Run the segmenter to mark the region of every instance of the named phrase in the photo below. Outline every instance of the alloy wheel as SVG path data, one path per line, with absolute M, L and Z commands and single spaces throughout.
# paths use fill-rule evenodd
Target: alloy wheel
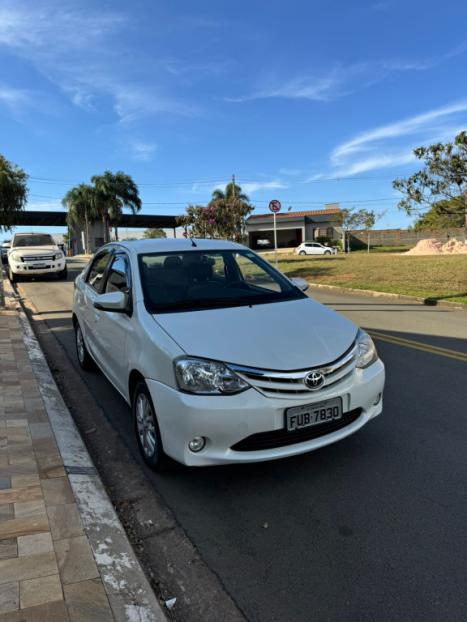
M 136 425 L 141 447 L 146 457 L 151 459 L 154 455 L 156 450 L 156 429 L 154 421 L 154 416 L 152 407 L 147 397 L 144 393 L 140 393 L 137 397 L 136 406 Z

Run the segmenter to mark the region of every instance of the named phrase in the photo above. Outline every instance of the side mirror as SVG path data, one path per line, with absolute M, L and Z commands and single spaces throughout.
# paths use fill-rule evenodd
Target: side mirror
M 304 279 L 299 277 L 294 277 L 296 278 L 291 278 L 292 283 L 302 291 L 305 292 L 309 287 L 309 286 L 308 282 Z
M 97 296 L 93 304 L 95 308 L 103 311 L 107 311 L 121 313 L 126 313 L 128 310 L 127 299 L 126 295 L 122 292 L 109 292 Z

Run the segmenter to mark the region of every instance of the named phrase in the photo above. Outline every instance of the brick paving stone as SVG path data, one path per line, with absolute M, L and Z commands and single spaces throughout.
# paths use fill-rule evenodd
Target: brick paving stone
M 0 559 L 7 559 L 19 556 L 18 555 L 18 549 L 16 537 L 11 539 L 1 540 L 0 543 Z
M 64 601 L 58 601 L 54 602 L 27 608 L 28 609 L 21 609 L 17 611 L 0 615 L 0 622 L 70 622 L 70 618 Z
M 103 587 L 101 582 L 95 579 L 73 584 L 64 585 L 63 589 L 71 621 L 76 622 L 112 622 L 113 616 Z
M 49 519 L 51 532 L 53 540 L 59 540 L 65 538 L 70 538 L 82 535 L 83 531 L 81 522 L 76 504 L 65 504 L 54 506 L 49 506 L 46 508 Z
M 27 501 L 18 503 L 14 503 L 15 518 L 31 518 L 46 517 L 45 503 L 42 498 L 31 501 Z
M 49 523 L 46 515 L 41 516 L 30 518 L 17 518 L 0 521 L 0 540 L 9 539 L 15 537 L 15 538 L 20 536 L 49 531 Z
M 50 552 L 54 551 L 51 535 L 49 532 L 46 532 L 37 534 L 21 536 L 17 538 L 18 556 L 32 555 L 42 553 Z
M 29 425 L 29 427 L 32 439 L 53 438 L 53 432 L 51 427 L 49 423 L 44 422 L 42 423 L 33 423 Z
M 36 484 L 40 484 L 40 480 L 38 474 L 33 474 L 29 475 L 15 475 L 11 476 L 11 488 L 20 488 L 28 486 L 32 486 Z
M 68 538 L 54 542 L 54 546 L 60 575 L 63 584 L 75 583 L 81 581 L 98 577 L 99 575 L 92 553 L 89 543 L 86 536 L 80 536 L 73 538 Z
M 63 594 L 60 579 L 58 574 L 34 579 L 25 580 L 20 582 L 20 608 L 23 609 L 51 602 L 63 600 Z
M 67 477 L 65 477 L 50 479 L 41 481 L 43 495 L 46 506 L 50 506 L 74 503 L 74 498 L 72 490 Z
M 60 454 L 36 454 L 36 458 L 39 474 L 41 479 L 45 479 L 57 477 L 62 477 L 65 475 L 65 471 L 63 467 L 63 463 Z
M 14 518 L 14 508 L 13 504 L 2 504 L 4 505 L 0 505 L 0 521 L 12 518 Z
M 19 582 L 11 582 L 9 583 L 5 583 L 0 585 L 0 613 L 3 613 L 11 611 L 15 611 L 19 609 Z
M 58 573 L 58 569 L 55 554 L 51 552 L 34 555 L 26 556 L 9 559 L 0 560 L 0 584 L 14 581 L 18 581 L 45 576 Z
M 8 503 L 12 503 L 42 499 L 42 489 L 40 485 L 27 486 L 29 487 L 1 490 L 0 491 L 0 504 Z

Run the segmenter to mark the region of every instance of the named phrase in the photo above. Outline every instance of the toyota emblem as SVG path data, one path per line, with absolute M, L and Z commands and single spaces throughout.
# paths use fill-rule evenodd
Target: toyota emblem
M 317 390 L 323 385 L 324 381 L 324 376 L 322 372 L 318 371 L 313 371 L 308 374 L 304 379 L 304 384 L 311 390 Z

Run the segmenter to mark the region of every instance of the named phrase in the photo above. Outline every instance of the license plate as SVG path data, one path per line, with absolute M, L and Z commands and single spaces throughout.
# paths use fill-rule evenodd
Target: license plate
M 317 425 L 342 418 L 342 402 L 341 398 L 336 398 L 315 403 L 290 408 L 286 410 L 286 421 L 287 431 L 293 431 Z
M 43 263 L 34 263 L 32 267 L 35 269 L 45 268 L 47 264 Z

